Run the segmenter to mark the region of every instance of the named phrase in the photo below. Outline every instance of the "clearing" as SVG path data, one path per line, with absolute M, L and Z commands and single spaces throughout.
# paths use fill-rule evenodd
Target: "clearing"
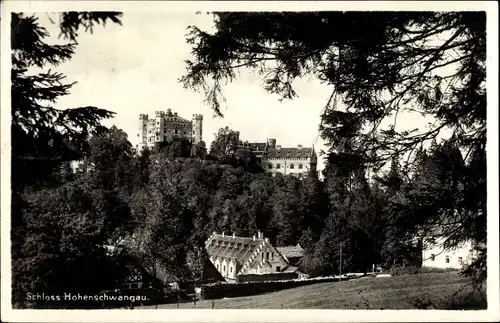
M 414 275 L 378 278 L 368 277 L 339 282 L 321 283 L 253 296 L 197 301 L 196 308 L 237 309 L 375 309 L 486 309 L 486 295 L 475 291 L 470 287 L 468 280 L 459 276 L 457 272 L 449 272 L 445 273 L 425 273 Z M 158 309 L 176 309 L 178 304 L 163 304 L 157 306 Z M 180 303 L 177 308 L 194 308 L 194 302 Z M 145 306 L 140 308 L 146 309 L 157 308 L 155 306 Z

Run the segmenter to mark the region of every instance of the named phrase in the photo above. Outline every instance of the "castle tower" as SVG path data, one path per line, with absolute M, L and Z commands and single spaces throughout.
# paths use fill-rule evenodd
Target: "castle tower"
M 273 149 L 276 148 L 276 139 L 272 138 L 268 138 L 267 141 L 268 146 Z
M 161 111 L 156 111 L 155 114 L 155 126 L 154 130 L 155 134 L 155 142 L 160 142 L 164 141 L 164 122 L 165 112 Z
M 199 114 L 193 114 L 192 125 L 193 129 L 192 130 L 193 143 L 196 144 L 204 140 L 202 138 L 203 130 L 203 125 L 202 127 L 203 121 L 203 115 Z
M 148 115 L 146 114 L 140 114 L 139 117 L 139 130 L 138 134 L 139 140 L 139 144 L 146 144 L 147 142 L 148 121 Z

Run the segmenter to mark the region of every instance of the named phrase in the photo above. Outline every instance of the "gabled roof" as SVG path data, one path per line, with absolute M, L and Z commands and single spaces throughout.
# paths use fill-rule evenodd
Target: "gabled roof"
M 236 261 L 241 265 L 249 258 L 259 245 L 261 245 L 265 240 L 263 239 L 242 237 L 230 236 L 223 236 L 220 234 L 215 234 L 207 241 L 206 250 L 210 257 L 215 257 L 224 258 Z
M 282 272 L 287 273 L 293 273 L 299 271 L 299 268 L 294 266 L 290 266 L 288 267 Z
M 276 248 L 281 254 L 287 258 L 292 258 L 303 257 L 305 253 L 304 249 L 299 245 L 295 246 L 278 247 Z
M 296 148 L 298 147 L 290 148 L 285 148 L 281 147 L 283 148 L 271 148 L 268 153 L 267 158 L 307 158 L 312 156 L 313 152 L 313 148 Z

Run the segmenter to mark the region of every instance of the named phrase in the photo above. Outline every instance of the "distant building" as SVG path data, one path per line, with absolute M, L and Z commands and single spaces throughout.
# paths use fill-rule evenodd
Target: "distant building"
M 303 257 L 304 257 L 305 253 L 304 249 L 298 244 L 295 246 L 277 247 L 277 249 L 280 253 L 290 265 L 296 266 Z
M 429 244 L 422 248 L 422 267 L 439 268 L 461 269 L 466 265 L 470 264 L 477 256 L 477 252 L 475 251 L 474 244 L 470 241 L 465 242 L 450 250 L 445 250 L 443 247 L 443 239 L 438 239 L 433 243 Z
M 238 150 L 239 155 L 245 156 L 251 152 L 257 157 L 264 171 L 273 175 L 280 173 L 284 175 L 294 175 L 300 178 L 311 172 L 317 173 L 317 155 L 313 147 L 304 147 L 301 145 L 294 147 L 281 147 L 280 145 L 276 145 L 276 139 L 270 138 L 264 143 L 258 143 L 240 142 L 240 146 Z
M 239 276 L 268 275 L 273 274 L 277 280 L 280 275 L 297 278 L 299 276 L 298 269 L 290 265 L 284 257 L 270 242 L 268 238 L 264 238 L 260 231 L 257 236 L 249 237 L 239 237 L 232 235 L 218 234 L 214 232 L 206 242 L 206 249 L 210 259 L 215 267 L 228 282 L 235 282 Z
M 203 127 L 203 116 L 195 113 L 190 121 L 181 117 L 175 111 L 173 114 L 170 108 L 166 112 L 162 111 L 156 111 L 154 118 L 149 118 L 148 114 L 139 114 L 139 134 L 138 132 L 139 141 L 136 151 L 140 152 L 143 148 L 147 146 L 151 148 L 157 143 L 166 141 L 168 142 L 173 140 L 173 138 L 182 138 L 187 139 L 194 144 L 196 144 L 202 141 Z

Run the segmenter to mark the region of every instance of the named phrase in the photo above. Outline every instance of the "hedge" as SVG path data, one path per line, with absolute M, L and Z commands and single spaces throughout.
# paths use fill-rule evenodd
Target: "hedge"
M 228 297 L 250 296 L 270 292 L 291 288 L 325 282 L 332 282 L 340 280 L 335 277 L 327 277 L 325 278 L 297 280 L 275 281 L 270 281 L 235 283 L 223 283 L 209 284 L 202 287 L 202 297 L 205 299 L 218 299 Z M 347 278 L 342 280 L 348 280 Z
M 236 282 L 240 283 L 241 282 L 246 282 L 269 281 L 278 281 L 289 280 L 298 279 L 298 275 L 299 274 L 291 272 L 293 273 L 276 273 L 262 274 L 258 274 L 238 275 L 236 281 Z

